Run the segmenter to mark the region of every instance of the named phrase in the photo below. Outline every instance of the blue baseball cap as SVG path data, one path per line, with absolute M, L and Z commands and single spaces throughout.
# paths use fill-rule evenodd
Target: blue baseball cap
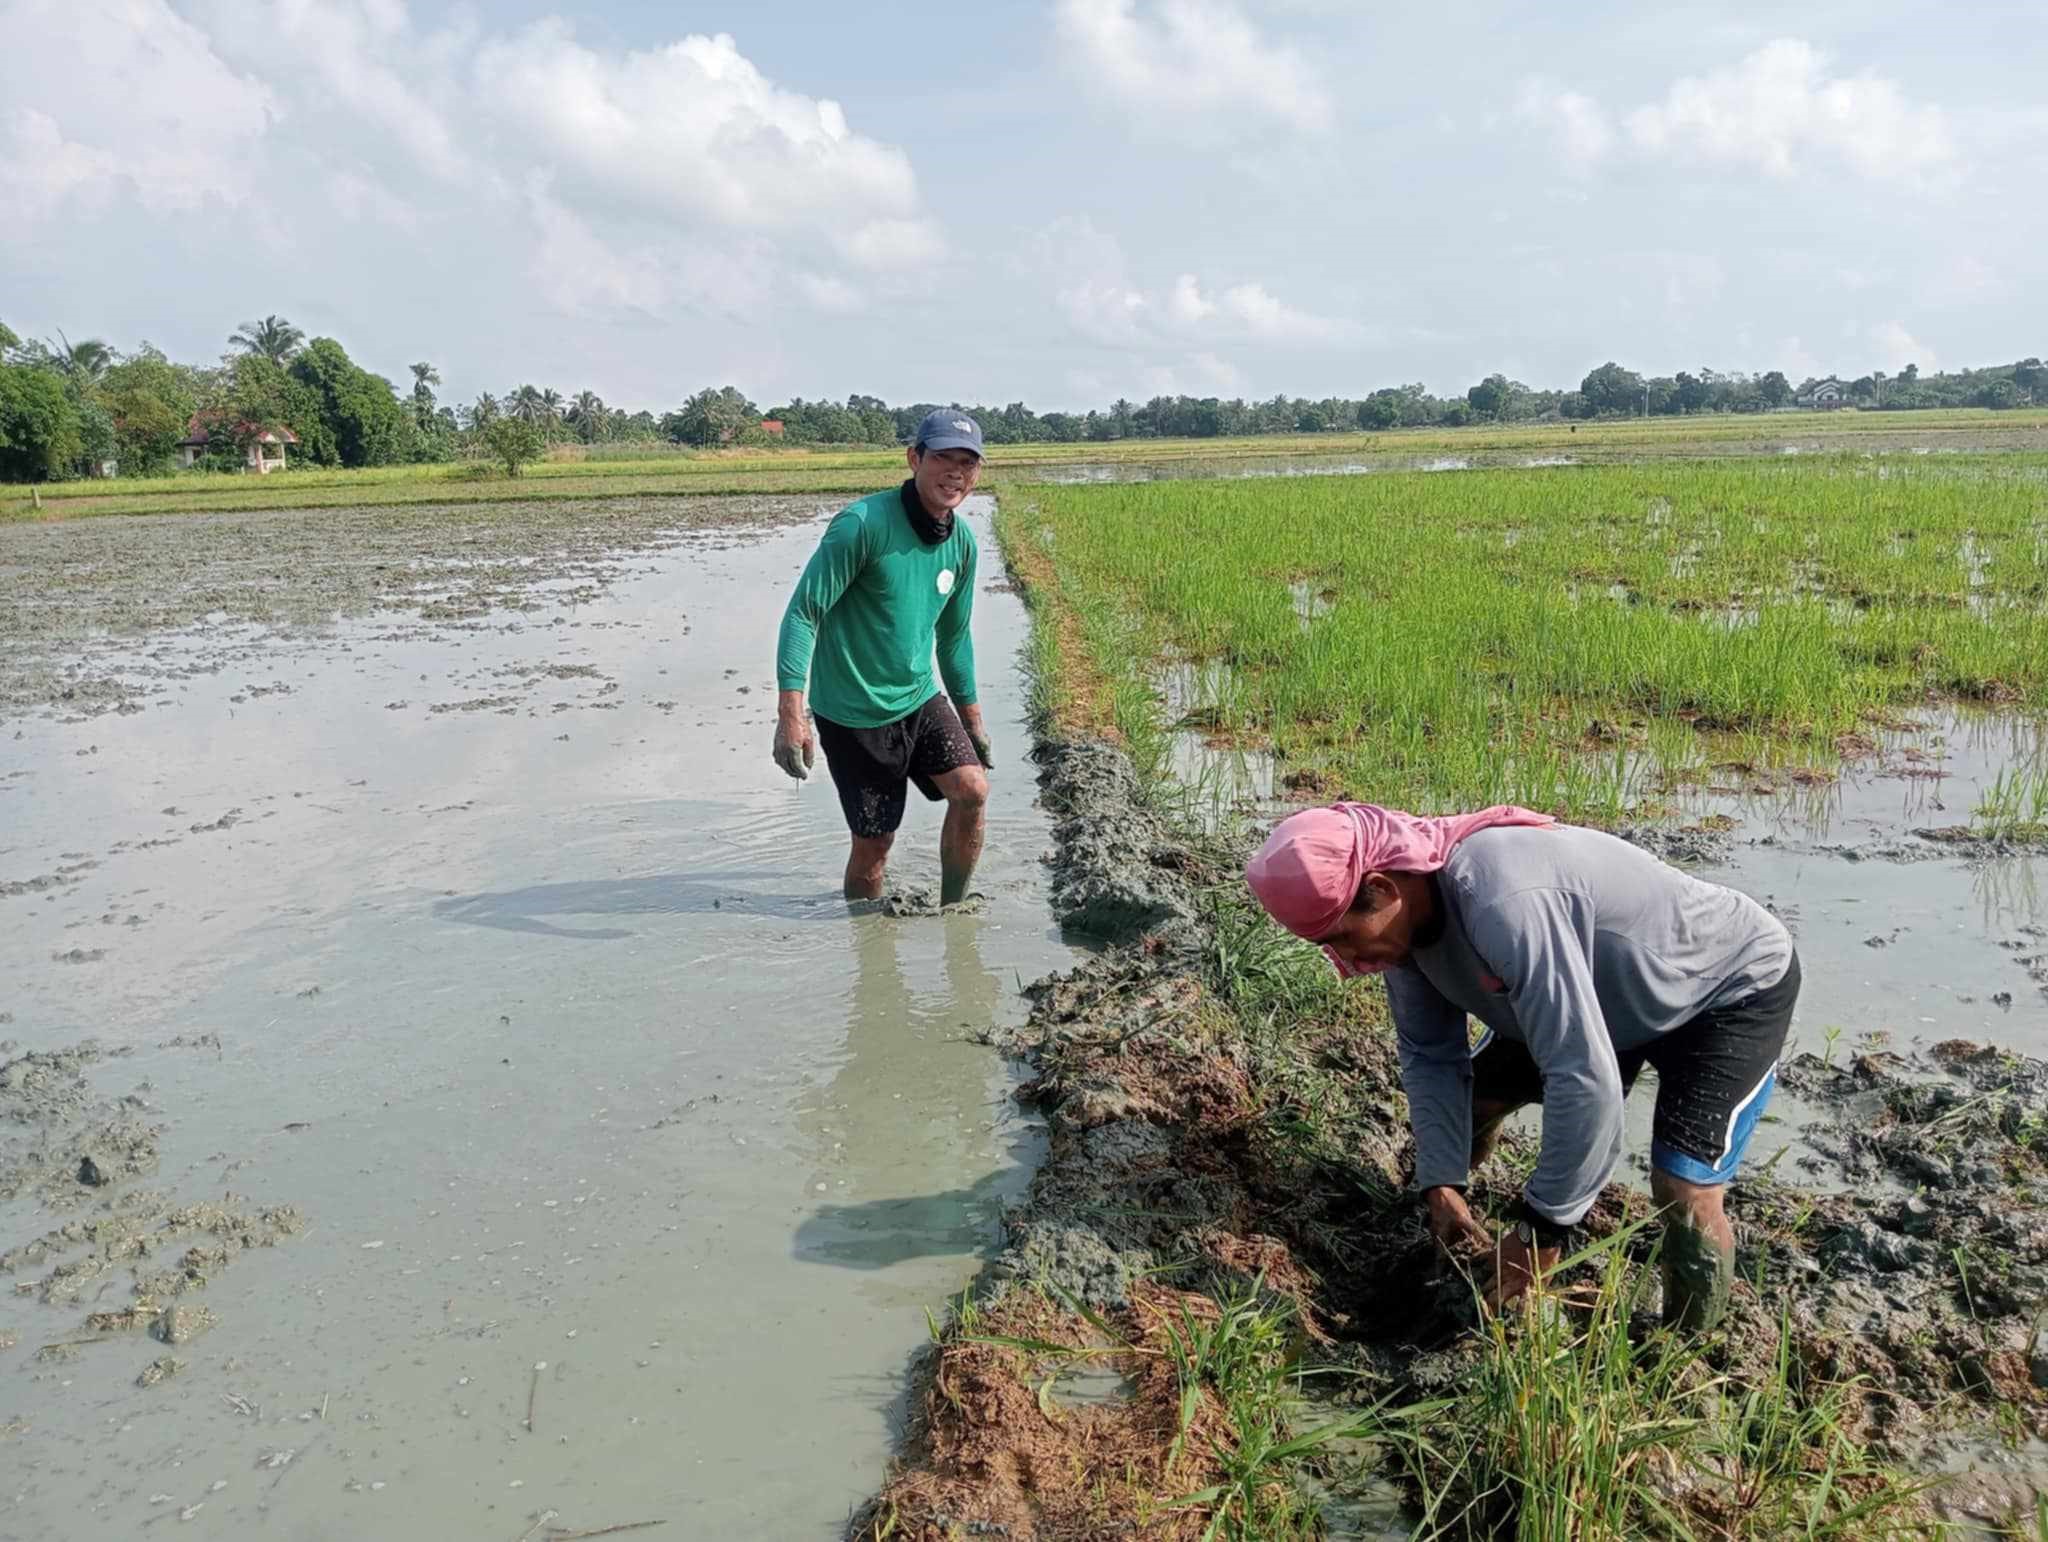
M 913 439 L 913 445 L 920 452 L 959 449 L 971 450 L 979 459 L 983 454 L 982 430 L 970 415 L 957 408 L 941 408 L 928 413 L 919 424 Z

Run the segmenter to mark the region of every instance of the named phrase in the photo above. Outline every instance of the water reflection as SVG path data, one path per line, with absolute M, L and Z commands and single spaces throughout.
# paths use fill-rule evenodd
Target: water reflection
M 802 921 L 830 920 L 845 913 L 845 901 L 830 891 L 768 894 L 749 891 L 744 885 L 760 881 L 761 873 L 756 867 L 647 876 L 635 879 L 560 882 L 437 900 L 432 907 L 435 918 L 496 929 L 577 940 L 615 940 L 636 935 L 632 929 L 614 926 L 576 928 L 557 924 L 546 917 L 705 914 L 716 912 Z
M 857 973 L 847 1001 L 846 1056 L 821 1097 L 797 1118 L 815 1152 L 817 1208 L 796 1229 L 792 1251 L 798 1259 L 860 1270 L 884 1270 L 911 1257 L 975 1254 L 993 1240 L 1004 1205 L 1018 1196 L 1028 1173 L 993 1150 L 993 1126 L 1008 1106 L 989 1106 L 987 1050 L 977 1041 L 999 1014 L 1003 986 L 981 957 L 982 923 L 967 915 L 905 921 L 870 912 L 849 919 Z M 913 989 L 904 960 L 929 962 L 933 933 L 940 933 L 941 989 Z M 973 1180 L 934 1190 L 930 1180 L 971 1175 Z

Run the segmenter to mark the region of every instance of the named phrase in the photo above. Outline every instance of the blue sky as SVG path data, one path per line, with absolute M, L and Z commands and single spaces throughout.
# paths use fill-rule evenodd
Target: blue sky
M 1792 375 L 1997 362 L 2044 350 L 2048 37 L 2038 4 L 1780 4 L 1370 7 L 1324 0 L 1058 0 L 965 6 L 632 4 L 447 6 L 398 0 L 0 0 L 11 59 L 0 88 L 0 318 L 19 332 L 154 341 L 182 359 L 211 358 L 238 321 L 277 311 L 396 379 L 415 358 L 437 363 L 455 400 L 528 381 L 661 410 L 701 384 L 734 382 L 767 406 L 792 394 L 1089 405 L 1159 393 L 1352 395 L 1410 379 L 1450 392 L 1497 368 L 1535 385 L 1567 384 L 1609 356 L 1644 370 L 1782 368 Z

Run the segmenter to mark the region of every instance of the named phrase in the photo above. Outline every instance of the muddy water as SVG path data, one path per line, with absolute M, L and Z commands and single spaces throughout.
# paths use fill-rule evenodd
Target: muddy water
M 168 1348 L 136 1332 L 37 1361 L 37 1345 L 85 1337 L 83 1315 L 132 1299 L 125 1263 L 70 1304 L 0 1297 L 0 1537 L 128 1537 L 155 1519 L 195 1537 L 518 1536 L 546 1510 L 573 1529 L 665 1518 L 675 1536 L 832 1537 L 887 1461 L 925 1308 L 971 1276 L 1036 1151 L 998 1060 L 968 1035 L 1022 1015 L 1015 988 L 1068 958 L 1047 920 L 1015 658 L 1026 622 L 1013 596 L 977 595 L 977 653 L 998 749 L 980 915 L 913 920 L 850 912 L 835 894 L 844 837 L 828 782 L 793 787 L 767 763 L 778 610 L 820 527 L 697 533 L 614 556 L 601 576 L 556 585 L 544 550 L 506 607 L 441 627 L 372 614 L 287 638 L 223 616 L 93 646 L 93 671 L 152 680 L 139 713 L 16 717 L 0 729 L 0 1035 L 16 1054 L 98 1037 L 110 1049 L 90 1083 L 163 1127 L 154 1175 L 46 1213 L 28 1193 L 0 1207 L 0 1249 L 151 1188 L 180 1205 L 230 1194 L 302 1211 L 307 1229 L 219 1268 L 200 1294 L 219 1326 L 167 1351 L 184 1369 L 144 1389 L 135 1378 Z M 936 886 L 936 811 L 916 806 L 907 822 L 897 881 Z M 103 558 L 175 537 L 167 521 L 92 536 Z M 1002 576 L 981 508 L 985 585 Z
M 2042 767 L 2042 725 L 2017 717 L 1947 711 L 1923 713 L 1909 726 L 1887 733 L 1878 753 L 1820 789 L 1764 795 L 1723 788 L 1692 799 L 1694 811 L 1724 814 L 1738 821 L 1728 853 L 1701 871 L 1770 903 L 1796 933 L 1806 969 L 1796 1046 L 1824 1052 L 1832 1030 L 1841 1052 L 1887 1042 L 1896 1049 L 1961 1036 L 2038 1056 L 2048 1052 L 2048 851 L 1950 848 L 1921 834 L 1965 827 L 2001 776 Z

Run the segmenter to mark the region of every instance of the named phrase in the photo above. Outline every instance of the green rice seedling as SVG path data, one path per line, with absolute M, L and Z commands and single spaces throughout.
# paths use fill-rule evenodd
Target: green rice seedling
M 1974 812 L 1973 829 L 1989 838 L 2009 838 L 2048 832 L 2048 767 L 2003 767 L 1982 794 Z
M 1595 1267 L 1595 1284 L 1566 1294 L 1541 1285 L 1525 1308 L 1489 1319 L 1476 1362 L 1455 1396 L 1441 1401 L 1429 1417 L 1374 1421 L 1372 1433 L 1400 1468 L 1417 1502 L 1419 1538 L 1514 1536 L 1532 1542 L 1713 1535 L 1839 1537 L 1884 1536 L 1918 1529 L 1918 1486 L 1874 1462 L 1843 1430 L 1841 1389 L 1801 1387 L 1789 1354 L 1789 1324 L 1771 1374 L 1747 1389 L 1715 1371 L 1705 1342 L 1661 1329 L 1634 1334 L 1628 1244 L 1638 1227 L 1588 1247 L 1563 1267 Z
M 1831 766 L 1838 738 L 1932 695 L 2048 710 L 2048 473 L 2016 474 L 2016 458 L 1954 459 L 1881 480 L 1847 457 L 1479 471 L 1457 476 L 1397 475 L 1031 489 L 1037 520 L 1055 535 L 1059 579 L 1092 639 L 1093 667 L 1146 677 L 1169 659 L 1177 678 L 1171 710 L 1239 741 L 1260 737 L 1292 761 L 1325 767 L 1351 796 L 1428 809 L 1510 798 L 1570 816 L 1611 823 L 1707 765 L 1736 761 L 1760 776 Z M 1311 590 L 1321 611 L 1305 624 L 1300 595 Z M 1589 742 L 1593 722 L 1627 729 Z M 1096 606 L 1116 619 L 1088 625 Z

